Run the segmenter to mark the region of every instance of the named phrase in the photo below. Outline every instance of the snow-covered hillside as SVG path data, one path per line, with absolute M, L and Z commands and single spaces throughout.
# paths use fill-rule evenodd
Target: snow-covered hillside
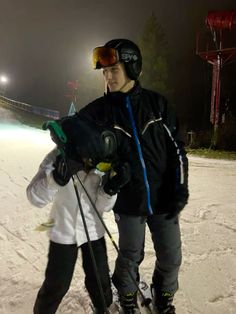
M 176 296 L 176 306 L 178 314 L 236 314 L 236 161 L 214 160 L 190 157 L 190 200 L 181 217 L 183 249 L 183 262 L 180 274 L 180 288 Z M 0 314 L 31 314 L 36 294 L 42 282 L 47 259 L 48 241 L 46 234 L 34 230 L 41 223 L 46 221 L 50 207 L 41 209 L 33 208 L 26 199 L 25 190 L 29 182 L 36 172 L 39 164 L 46 153 L 54 146 L 47 132 L 19 125 L 1 124 L 0 125 L 0 269 Z M 84 313 L 82 305 L 87 302 L 83 288 L 83 273 L 79 262 L 77 266 L 71 289 L 61 304 L 58 314 L 73 314 Z M 148 233 L 146 241 L 146 252 L 145 259 L 141 266 L 141 272 L 146 280 L 150 281 L 154 264 L 154 255 L 151 241 Z M 105 222 L 109 223 L 109 228 L 115 239 L 117 239 L 117 232 L 112 212 L 105 216 Z M 111 271 L 113 268 L 116 252 L 107 238 Z

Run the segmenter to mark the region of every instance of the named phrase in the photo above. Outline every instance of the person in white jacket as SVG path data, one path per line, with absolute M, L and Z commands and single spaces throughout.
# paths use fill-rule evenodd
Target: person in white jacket
M 39 170 L 30 183 L 27 188 L 27 196 L 30 202 L 37 207 L 41 208 L 52 202 L 52 207 L 50 215 L 52 223 L 49 232 L 50 241 L 48 259 L 45 275 L 45 279 L 38 293 L 34 306 L 34 314 L 51 314 L 55 313 L 62 299 L 68 290 L 70 285 L 78 253 L 78 247 L 82 251 L 83 267 L 85 274 L 85 284 L 97 314 L 104 313 L 104 308 L 98 287 L 81 216 L 72 180 L 66 173 L 64 160 L 55 148 L 44 159 L 40 165 Z M 107 307 L 112 303 L 112 295 L 106 247 L 104 236 L 104 229 L 83 189 L 78 182 L 77 186 L 88 229 L 94 255 Z M 78 174 L 101 215 L 105 211 L 111 210 L 116 200 L 116 195 L 112 196 L 104 192 L 102 183 L 104 173 L 94 169 L 87 171 L 81 168 L 81 164 L 77 163 L 77 169 L 73 169 L 73 172 Z

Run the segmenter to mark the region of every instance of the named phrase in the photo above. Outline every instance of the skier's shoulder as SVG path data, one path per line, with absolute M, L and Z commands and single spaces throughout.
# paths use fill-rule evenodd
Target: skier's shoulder
M 101 110 L 101 107 L 105 104 L 104 97 L 104 96 L 97 98 L 86 105 L 81 109 L 80 108 L 79 114 L 90 113 L 91 113 Z
M 151 107 L 150 111 L 151 110 L 152 110 L 162 116 L 168 109 L 169 105 L 166 97 L 158 92 L 156 91 L 145 88 L 142 88 L 142 98 L 145 104 L 149 104 Z
M 176 114 L 175 106 L 169 102 L 169 100 L 163 95 L 156 91 L 150 90 L 143 88 L 143 95 L 146 95 L 146 103 L 150 105 L 151 105 L 150 111 L 151 109 L 155 115 L 160 117 L 165 124 L 168 124 L 170 129 L 172 128 L 176 129 L 177 119 L 178 121 Z
M 56 158 L 59 153 L 58 149 L 56 147 L 52 150 L 45 156 L 40 165 L 40 169 L 42 169 L 51 168 L 56 159 Z
M 103 124 L 105 123 L 103 122 L 108 120 L 107 116 L 109 111 L 107 109 L 106 102 L 104 97 L 100 97 L 96 99 L 88 104 L 84 107 L 77 113 L 77 117 L 84 119 L 88 121 L 96 122 L 98 124 Z
M 166 103 L 167 101 L 166 97 L 158 92 L 156 91 L 145 88 L 142 88 L 142 93 L 144 96 L 152 98 L 152 99 L 158 103 Z

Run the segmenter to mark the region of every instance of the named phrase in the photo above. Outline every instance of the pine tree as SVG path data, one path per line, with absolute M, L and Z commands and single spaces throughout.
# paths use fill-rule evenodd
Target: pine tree
M 168 86 L 168 66 L 167 53 L 168 47 L 165 35 L 163 30 L 161 26 L 158 22 L 156 17 L 153 13 L 150 18 L 148 18 L 145 24 L 143 32 L 139 41 L 138 42 L 142 53 L 143 59 L 143 67 L 142 74 L 140 78 L 143 87 L 157 91 L 162 94 L 166 95 L 170 95 L 170 89 Z

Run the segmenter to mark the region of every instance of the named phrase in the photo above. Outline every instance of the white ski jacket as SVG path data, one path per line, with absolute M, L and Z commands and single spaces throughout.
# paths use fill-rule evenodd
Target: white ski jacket
M 27 196 L 29 201 L 35 206 L 41 208 L 50 203 L 53 203 L 50 215 L 50 217 L 53 221 L 53 225 L 49 231 L 49 237 L 54 242 L 62 244 L 76 244 L 79 246 L 87 242 L 86 236 L 72 180 L 72 178 L 66 186 L 59 186 L 54 180 L 52 174 L 54 168 L 53 164 L 56 158 L 58 152 L 55 148 L 45 158 L 40 165 L 39 169 L 27 188 Z M 92 170 L 88 173 L 79 170 L 78 174 L 101 215 L 102 215 L 104 211 L 108 211 L 112 209 L 116 200 L 116 196 L 111 196 L 105 193 L 102 186 L 102 176 L 105 174 L 96 170 Z M 96 240 L 104 236 L 105 231 L 90 202 L 79 182 L 78 182 L 77 186 L 91 241 Z

